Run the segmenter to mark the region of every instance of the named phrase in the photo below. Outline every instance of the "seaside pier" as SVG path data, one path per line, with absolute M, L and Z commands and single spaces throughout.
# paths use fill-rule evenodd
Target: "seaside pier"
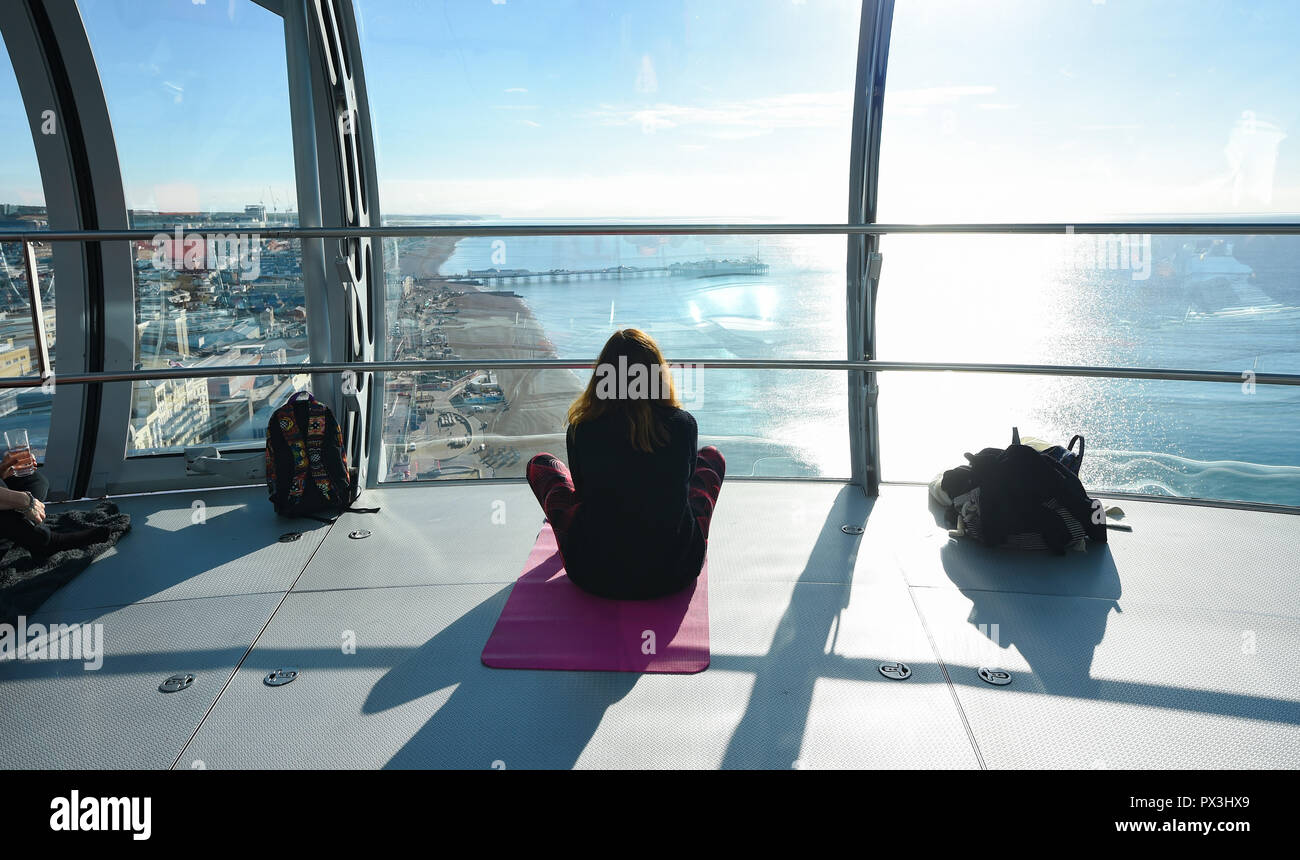
M 496 268 L 470 269 L 464 274 L 439 275 L 429 280 L 478 283 L 485 285 L 498 285 L 508 283 L 553 282 L 661 277 L 716 277 L 738 275 L 767 275 L 771 266 L 756 259 L 744 260 L 707 260 L 646 267 L 625 266 L 585 269 L 561 269 L 541 270 Z

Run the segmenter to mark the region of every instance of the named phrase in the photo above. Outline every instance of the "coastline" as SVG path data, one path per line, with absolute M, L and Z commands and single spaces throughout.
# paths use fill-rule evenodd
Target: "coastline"
M 508 406 L 465 416 L 472 431 L 471 448 L 448 461 L 449 477 L 463 478 L 467 475 L 455 469 L 468 468 L 483 477 L 524 477 L 528 459 L 544 450 L 565 458 L 565 426 L 568 408 L 582 389 L 577 374 L 568 370 L 503 370 L 494 372 Z M 433 238 L 407 244 L 401 251 L 399 268 L 401 280 L 409 276 L 420 289 L 436 289 L 432 284 L 462 293 L 446 303 L 450 313 L 435 330 L 446 338 L 446 347 L 462 358 L 555 358 L 558 353 L 522 296 L 498 295 L 472 284 L 429 281 L 455 252 L 459 239 Z M 426 434 L 427 418 L 412 435 Z M 480 442 L 488 447 L 484 453 L 475 453 Z M 422 460 L 430 455 L 420 450 Z
M 495 411 L 487 421 L 488 427 L 481 440 L 491 448 L 515 450 L 519 456 L 512 464 L 492 470 L 495 477 L 523 477 L 528 458 L 545 450 L 565 460 L 565 428 L 569 406 L 582 390 L 574 371 L 558 369 L 554 370 L 496 370 L 496 377 L 509 407 L 506 411 Z M 522 297 L 495 295 L 472 285 L 458 283 L 454 288 L 465 293 L 454 300 L 461 325 L 444 329 L 454 353 L 466 358 L 555 358 L 559 355 Z

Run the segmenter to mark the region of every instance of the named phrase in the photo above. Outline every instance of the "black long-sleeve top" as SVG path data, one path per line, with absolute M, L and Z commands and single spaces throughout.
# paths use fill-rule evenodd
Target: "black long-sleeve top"
M 567 437 L 568 460 L 580 504 L 567 535 L 560 544 L 569 578 L 586 591 L 602 596 L 623 599 L 646 599 L 679 591 L 700 573 L 705 553 L 705 539 L 688 504 L 688 486 L 696 464 L 698 429 L 692 414 L 677 408 L 654 405 L 668 433 L 668 442 L 651 454 L 632 447 L 624 417 L 614 413 L 570 427 Z

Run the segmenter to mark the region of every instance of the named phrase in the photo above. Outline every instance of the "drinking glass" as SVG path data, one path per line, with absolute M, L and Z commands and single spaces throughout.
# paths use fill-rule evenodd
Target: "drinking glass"
M 29 454 L 30 450 L 28 431 L 23 429 L 5 431 L 5 437 L 6 447 L 9 454 L 22 455 Z M 31 460 L 31 465 L 15 468 L 13 476 L 27 476 L 36 471 L 34 460 Z

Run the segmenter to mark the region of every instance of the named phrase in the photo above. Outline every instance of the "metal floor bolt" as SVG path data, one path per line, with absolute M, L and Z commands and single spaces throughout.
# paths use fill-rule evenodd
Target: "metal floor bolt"
M 878 668 L 880 673 L 886 677 L 895 680 L 904 680 L 911 676 L 910 666 L 900 661 L 894 662 L 881 664 Z
M 281 686 L 289 683 L 295 680 L 298 676 L 298 670 L 293 667 L 281 667 L 269 673 L 264 679 L 264 683 L 268 686 Z
M 1001 686 L 1010 684 L 1012 679 L 1010 673 L 1002 669 L 983 667 L 978 668 L 978 676 L 987 683 L 994 685 Z
M 167 693 L 173 693 L 187 688 L 192 685 L 195 679 L 195 675 L 191 674 L 177 674 L 169 677 L 162 682 L 158 688 L 160 692 Z

